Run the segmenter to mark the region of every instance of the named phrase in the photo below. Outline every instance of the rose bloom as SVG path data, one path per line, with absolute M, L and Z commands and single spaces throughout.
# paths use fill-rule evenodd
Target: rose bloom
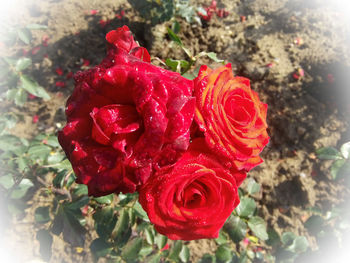
M 220 163 L 207 147 L 203 138 L 198 138 L 193 141 L 188 150 L 174 165 L 161 168 L 153 175 L 149 179 L 140 189 L 139 196 L 139 202 L 147 213 L 150 220 L 154 225 L 157 231 L 162 234 L 167 236 L 171 239 L 191 240 L 205 238 L 217 238 L 220 230 L 226 220 L 239 203 L 239 199 L 237 187 L 247 175 L 243 172 L 239 172 L 234 170 L 229 170 Z
M 189 129 L 193 119 L 195 104 L 195 100 L 192 96 L 193 82 L 184 78 L 180 74 L 168 71 L 150 64 L 150 57 L 146 49 L 139 47 L 133 38 L 128 28 L 124 26 L 108 33 L 106 38 L 109 43 L 108 56 L 98 65 L 89 71 L 75 73 L 75 88 L 66 105 L 67 124 L 59 133 L 59 141 L 73 167 L 78 182 L 88 185 L 89 195 L 100 196 L 116 192 L 134 192 L 137 186 L 145 182 L 154 169 L 174 163 L 189 146 Z
M 266 119 L 267 109 L 267 104 L 262 103 L 259 98 L 257 93 L 251 90 L 249 79 L 242 77 L 235 77 L 232 72 L 231 63 L 213 70 L 205 66 L 201 66 L 198 77 L 195 80 L 195 88 L 196 106 L 195 119 L 200 129 L 204 134 L 206 142 L 213 151 L 227 160 L 226 165 L 233 166 L 240 170 L 249 170 L 262 162 L 262 159 L 258 156 L 269 141 Z

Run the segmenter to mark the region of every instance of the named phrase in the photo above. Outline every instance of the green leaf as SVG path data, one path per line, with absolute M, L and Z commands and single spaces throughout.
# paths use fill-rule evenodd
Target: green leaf
M 66 176 L 66 172 L 64 171 L 57 173 L 53 180 L 52 183 L 53 181 L 53 186 L 57 188 L 62 188 L 64 183 L 64 180 Z
M 52 254 L 52 250 L 53 238 L 49 231 L 45 229 L 42 229 L 37 232 L 36 237 L 40 244 L 40 248 L 39 251 L 42 258 L 47 262 L 49 262 L 50 259 Z
M 321 216 L 317 215 L 312 215 L 312 216 L 308 218 L 308 219 L 304 224 L 307 229 L 311 234 L 316 236 L 321 230 L 322 232 L 325 222 L 325 221 Z
M 76 178 L 76 177 L 72 172 L 72 175 L 71 173 L 67 179 L 66 178 L 65 184 L 68 189 L 74 182 Z
M 129 214 L 127 210 L 128 209 L 122 209 L 115 227 L 113 231 L 112 232 L 112 237 L 116 240 L 114 241 L 120 245 L 118 246 L 121 246 L 126 243 L 126 242 L 129 238 L 131 233 L 131 229 L 129 223 Z M 129 233 L 130 231 L 130 235 Z
M 103 239 L 102 238 L 98 238 L 98 239 L 93 240 L 90 246 L 91 251 L 96 259 L 103 257 L 107 255 L 113 250 L 113 246 L 107 242 Z
M 82 215 L 81 206 L 85 200 L 80 200 L 80 205 L 78 204 L 74 204 L 71 202 L 66 201 L 64 204 L 64 211 L 67 216 L 67 218 L 74 221 L 73 223 L 75 224 L 79 224 L 79 226 L 85 226 L 86 224 L 86 218 Z M 79 206 L 81 207 L 78 207 Z
M 58 170 L 68 170 L 68 171 L 72 170 L 72 167 L 70 161 L 68 159 L 64 159 L 63 161 L 59 163 L 52 167 Z
M 38 160 L 36 159 L 44 160 L 47 158 L 51 151 L 51 147 L 50 147 L 46 145 L 34 145 L 28 149 L 28 154 L 30 158 L 34 161 Z
M 181 75 L 183 76 L 183 77 L 187 79 L 192 80 L 197 77 L 192 73 L 187 72 Z
M 88 194 L 88 187 L 84 184 L 77 184 L 73 191 L 73 194 L 76 196 L 80 196 L 84 195 L 87 196 Z
M 17 60 L 16 58 L 12 57 L 2 57 L 3 60 L 9 65 L 14 66 L 16 64 Z
M 64 224 L 64 212 L 62 207 L 60 207 L 57 213 L 57 214 L 54 215 L 54 219 L 51 228 L 51 232 L 56 235 L 60 235 L 61 231 L 62 232 Z
M 214 256 L 207 253 L 205 253 L 200 260 L 199 263 L 216 263 L 216 258 Z
M 252 179 L 249 179 L 247 186 L 247 190 L 250 195 L 252 195 L 260 191 L 260 185 L 258 183 L 257 184 L 255 180 L 251 178 Z
M 9 212 L 13 215 L 24 215 L 25 212 L 24 212 L 26 208 L 28 208 L 27 204 L 22 200 L 20 199 L 11 199 L 10 202 L 7 203 L 7 208 Z
M 334 161 L 330 169 L 330 173 L 333 179 L 336 179 L 339 171 L 343 166 L 346 162 L 346 160 L 344 159 L 340 159 L 335 161 Z
M 228 242 L 227 237 L 223 231 L 221 230 L 219 233 L 219 237 L 215 239 L 215 241 L 218 245 L 225 244 Z
M 119 204 L 120 206 L 124 206 L 138 198 L 138 194 L 137 193 L 133 193 L 123 194 L 121 192 L 118 196 L 119 200 Z
M 22 144 L 21 140 L 17 137 L 13 135 L 9 135 L 7 134 L 0 137 L 0 150 L 5 151 L 3 152 L 11 151 L 15 150 L 17 148 L 22 145 Z
M 282 235 L 281 239 L 282 243 L 284 246 L 288 246 L 292 244 L 293 240 L 297 237 L 296 236 L 294 233 L 290 232 L 284 232 Z
M 179 240 L 175 241 L 170 251 L 169 257 L 168 258 L 174 261 L 178 261 L 180 252 L 181 252 L 183 246 L 183 242 Z
M 266 240 L 266 243 L 270 246 L 274 246 L 279 244 L 281 240 L 280 241 L 280 237 L 278 233 L 272 228 L 267 231 L 268 235 L 268 240 Z
M 69 207 L 69 204 L 63 206 L 63 230 L 62 228 L 63 235 L 63 239 L 67 242 L 74 246 L 84 247 L 85 235 L 86 231 L 84 227 L 82 226 L 85 222 L 85 218 L 82 215 L 80 210 L 78 209 L 73 209 Z
M 171 40 L 173 41 L 180 46 L 184 46 L 183 45 L 179 37 L 169 28 L 167 28 L 168 34 Z
M 24 89 L 28 92 L 38 97 L 42 98 L 46 100 L 50 99 L 50 97 L 48 93 L 41 87 L 40 87 L 38 83 L 31 79 L 29 76 L 25 75 L 21 75 L 20 78 L 22 85 L 23 89 Z
M 172 71 L 176 72 L 180 72 L 183 70 L 181 69 L 185 69 L 189 66 L 189 62 L 185 60 L 175 60 L 168 58 L 167 58 L 165 62 L 167 66 L 171 68 Z
M 23 157 L 23 154 L 24 156 L 27 152 L 28 147 L 23 145 L 17 145 L 19 146 L 13 149 L 12 150 L 13 154 L 17 156 L 18 157 Z
M 246 251 L 245 250 L 242 254 L 241 252 L 239 259 L 238 258 L 235 260 L 237 263 L 237 259 L 239 263 L 249 263 L 249 259 Z
M 31 40 L 32 40 L 32 36 L 31 31 L 27 28 L 22 28 L 17 30 L 17 34 L 20 40 L 21 40 L 26 44 L 30 44 Z
M 32 23 L 34 24 L 29 24 L 25 27 L 31 30 L 41 30 L 49 28 L 45 25 L 38 24 Z
M 144 257 L 150 255 L 153 251 L 153 247 L 151 245 L 145 244 L 144 244 L 141 249 L 139 253 L 140 258 L 141 257 Z M 147 262 L 149 261 L 144 261 Z
M 148 228 L 146 228 L 144 232 L 145 232 L 145 234 L 146 240 L 148 244 L 153 245 L 154 243 L 154 235 L 150 229 Z
M 151 263 L 159 263 L 161 258 L 161 254 L 157 253 L 155 254 L 154 254 L 146 258 L 144 262 Z
M 123 249 L 121 254 L 122 258 L 128 262 L 130 262 L 137 258 L 140 251 L 142 247 L 142 239 L 140 238 L 134 238 L 127 243 Z
M 57 136 L 49 136 L 47 139 L 47 145 L 54 147 L 59 147 L 60 145 L 58 141 L 58 140 Z
M 67 209 L 76 210 L 81 208 L 85 206 L 89 203 L 89 197 L 87 196 L 81 196 L 81 197 L 76 200 L 75 200 L 67 205 L 66 207 Z
M 19 137 L 20 142 L 25 146 L 28 147 L 29 145 L 29 141 L 26 139 L 21 137 L 20 139 Z
M 181 27 L 179 23 L 175 20 L 172 25 L 172 28 L 171 28 L 174 33 L 177 34 L 180 32 Z
M 46 206 L 44 207 L 39 207 L 35 210 L 35 214 L 34 217 L 36 222 L 39 223 L 45 223 L 50 221 L 50 210 L 49 212 L 50 207 Z
M 11 101 L 15 99 L 16 95 L 19 90 L 20 89 L 14 88 L 12 89 L 8 89 L 6 93 L 6 97 L 8 101 L 9 100 Z
M 224 226 L 224 231 L 226 231 L 233 242 L 237 243 L 241 241 L 246 235 L 247 231 L 247 225 L 240 217 L 231 215 L 227 221 Z
M 252 250 L 248 249 L 247 251 L 246 249 L 246 253 L 248 257 L 252 260 L 255 258 L 255 254 Z
M 100 238 L 107 239 L 109 238 L 115 226 L 117 221 L 117 217 L 114 214 L 114 209 L 111 207 L 102 207 L 104 208 L 97 209 L 94 215 L 93 214 L 93 218 L 95 222 L 95 228 Z
M 228 262 L 230 261 L 232 257 L 232 253 L 230 249 L 227 245 L 222 245 L 217 248 L 215 255 L 217 259 L 218 260 L 222 262 Z
M 289 251 L 296 253 L 302 253 L 306 251 L 309 245 L 308 241 L 307 241 L 306 237 L 302 236 L 297 236 L 293 241 L 293 243 L 285 249 L 287 249 Z
M 11 174 L 7 174 L 0 177 L 0 185 L 6 189 L 7 189 L 7 190 L 11 188 L 14 184 L 13 176 Z
M 135 212 L 138 217 L 143 219 L 144 220 L 149 221 L 148 218 L 147 214 L 142 207 L 138 201 L 136 201 L 133 207 L 133 208 Z
M 65 157 L 63 154 L 56 152 L 48 154 L 47 163 L 51 165 L 52 164 L 56 164 L 61 162 Z
M 350 154 L 350 142 L 346 142 L 348 143 L 345 143 L 341 146 L 340 151 L 344 158 L 347 159 L 349 158 Z
M 15 43 L 17 39 L 17 35 L 16 31 L 12 30 L 7 30 L 6 34 L 4 34 L 1 36 L 3 40 L 7 46 L 13 46 Z
M 179 257 L 181 261 L 181 262 L 185 263 L 189 261 L 190 256 L 190 252 L 189 248 L 185 245 L 184 244 L 180 253 L 179 252 Z
M 132 5 L 133 9 L 138 11 L 141 17 L 142 17 L 148 21 L 153 25 L 167 21 L 171 19 L 174 15 L 175 7 L 174 8 L 175 1 L 171 0 L 156 0 L 148 1 L 132 0 L 128 0 L 128 2 Z
M 20 88 L 21 89 L 16 89 L 17 92 L 16 92 L 15 96 L 14 101 L 17 106 L 23 106 L 27 100 L 28 95 L 26 91 L 24 89 Z
M 171 71 L 178 72 L 182 71 L 181 70 L 180 62 L 179 60 L 175 60 L 168 58 L 167 58 L 165 62 L 165 63 L 169 68 L 170 66 Z
M 150 224 L 147 222 L 143 221 L 143 223 L 141 220 L 141 222 L 137 224 L 136 228 L 136 232 L 139 233 L 145 231 L 147 229 L 149 229 L 153 234 L 154 235 L 155 235 L 155 231 L 151 228 L 150 229 Z
M 36 144 L 40 144 L 41 142 L 42 141 L 47 139 L 47 135 L 42 133 L 37 135 L 36 135 L 33 142 L 31 143 Z
M 24 171 L 29 169 L 29 166 L 30 164 L 28 159 L 24 157 L 18 157 L 20 158 L 16 159 L 16 162 L 18 166 L 18 170 L 21 172 L 25 172 Z
M 99 203 L 102 204 L 111 204 L 113 202 L 114 194 L 110 194 L 110 195 L 103 196 L 94 198 L 92 199 Z
M 21 58 L 17 60 L 16 65 L 16 71 L 19 72 L 27 68 L 32 64 L 32 60 L 29 58 L 24 58 L 26 57 L 22 58 Z
M 166 236 L 159 234 L 155 237 L 155 242 L 157 245 L 158 249 L 162 249 L 167 243 L 168 239 Z
M 136 214 L 134 209 L 130 208 L 128 210 L 130 222 L 130 226 L 133 226 L 135 224 L 136 220 Z
M 176 16 L 179 16 L 186 19 L 187 22 L 190 23 L 190 24 L 195 22 L 201 25 L 200 18 L 198 17 L 196 8 L 190 4 L 190 1 L 176 1 Z
M 19 120 L 19 118 L 16 114 L 10 113 L 6 114 L 5 114 L 2 116 L 4 121 L 6 125 L 6 128 L 10 129 L 14 128 Z
M 21 184 L 17 185 L 11 193 L 10 197 L 14 199 L 19 199 L 25 196 L 27 192 L 30 188 L 34 186 L 34 185 L 29 179 L 25 178 L 19 183 Z
M 217 58 L 217 54 L 213 52 L 210 52 L 206 53 L 209 58 L 216 62 L 220 63 L 224 62 L 224 60 Z
M 236 211 L 240 217 L 245 217 L 245 218 L 253 216 L 253 213 L 254 215 L 256 209 L 256 205 L 255 200 L 249 197 L 242 197 L 239 205 L 237 206 Z
M 17 71 L 16 73 L 13 69 L 14 65 L 8 65 L 4 63 L 3 64 L 0 57 L 0 86 L 2 86 L 2 92 L 3 94 L 6 90 L 17 87 L 18 78 Z
M 36 93 L 32 95 L 34 95 L 38 97 L 43 98 L 45 100 L 49 100 L 50 98 L 50 96 L 43 87 L 39 86 L 37 86 L 36 89 Z
M 256 236 L 262 240 L 266 240 L 268 239 L 268 235 L 266 231 L 266 225 L 265 221 L 261 217 L 255 216 L 251 218 L 250 218 L 248 222 L 248 225 L 249 227 Z
M 336 149 L 332 147 L 324 147 L 317 150 L 316 149 L 316 154 L 319 159 L 330 160 L 334 160 L 341 159 L 342 157 L 339 151 Z

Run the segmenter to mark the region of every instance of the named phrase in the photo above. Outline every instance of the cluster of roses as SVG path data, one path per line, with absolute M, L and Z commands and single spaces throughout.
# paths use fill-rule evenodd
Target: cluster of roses
M 259 154 L 268 142 L 266 118 L 267 106 L 260 101 L 257 94 L 250 89 L 249 79 L 233 76 L 230 63 L 215 70 L 202 66 L 196 79 L 189 80 L 174 72 L 152 65 L 147 50 L 136 43 L 127 26 L 107 33 L 108 49 L 106 58 L 97 66 L 87 71 L 75 73 L 75 88 L 66 105 L 67 124 L 59 133 L 59 141 L 72 165 L 78 182 L 88 185 L 89 195 L 98 196 L 121 192 L 126 193 L 139 192 L 139 201 L 157 230 L 172 239 L 190 240 L 204 238 L 216 238 L 225 221 L 239 202 L 238 187 L 245 178 L 247 171 L 262 162 Z

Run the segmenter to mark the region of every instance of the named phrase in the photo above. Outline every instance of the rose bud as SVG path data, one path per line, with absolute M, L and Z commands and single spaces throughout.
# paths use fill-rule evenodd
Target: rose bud
M 194 116 L 195 100 L 192 96 L 193 82 L 184 78 L 180 74 L 168 71 L 150 64 L 147 50 L 138 46 L 134 40 L 128 28 L 124 26 L 107 34 L 109 45 L 108 55 L 100 65 L 86 71 L 75 74 L 75 88 L 66 105 L 67 124 L 59 133 L 59 141 L 73 167 L 78 182 L 88 185 L 89 195 L 100 196 L 116 192 L 126 193 L 135 191 L 137 186 L 145 182 L 153 171 L 165 165 L 173 164 L 188 148 L 190 135 L 189 130 Z
M 245 173 L 232 170 L 231 171 L 224 167 L 208 149 L 203 138 L 198 138 L 192 142 L 187 152 L 172 166 L 163 167 L 150 177 L 148 181 L 141 188 L 139 194 L 139 202 L 147 213 L 150 220 L 158 232 L 174 240 L 192 240 L 204 238 L 217 238 L 221 228 L 234 209 L 239 203 L 239 199 L 236 179 L 242 181 L 245 177 Z
M 251 90 L 249 80 L 245 78 L 233 76 L 231 64 L 228 64 L 217 69 L 213 70 L 205 66 L 201 67 L 198 77 L 194 80 L 195 86 L 196 108 L 195 119 L 200 129 L 204 134 L 208 146 L 217 154 L 230 161 L 228 165 L 232 165 L 240 170 L 249 170 L 262 162 L 262 159 L 258 156 L 269 141 L 269 137 L 266 130 L 267 126 L 266 122 L 267 104 L 262 103 L 259 98 L 257 93 Z

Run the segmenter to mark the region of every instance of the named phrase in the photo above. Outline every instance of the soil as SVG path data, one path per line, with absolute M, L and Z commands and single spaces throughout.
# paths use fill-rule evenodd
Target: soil
M 349 189 L 342 180 L 332 180 L 329 171 L 330 163 L 315 159 L 315 150 L 323 146 L 332 146 L 337 148 L 343 143 L 350 140 L 349 127 L 350 120 L 349 91 L 347 85 L 349 81 L 350 53 L 349 45 L 350 27 L 346 10 L 341 8 L 341 1 L 330 2 L 319 0 L 308 1 L 294 0 L 218 0 L 218 6 L 230 12 L 226 18 L 213 17 L 210 21 L 204 21 L 202 26 L 188 23 L 180 19 L 181 30 L 179 36 L 194 55 L 202 51 L 216 52 L 219 57 L 232 64 L 235 74 L 249 78 L 253 89 L 259 93 L 261 100 L 269 104 L 268 121 L 271 140 L 262 155 L 264 163 L 250 172 L 248 176 L 254 179 L 262 185 L 262 189 L 255 197 L 259 204 L 260 215 L 279 233 L 290 231 L 307 237 L 313 250 L 318 247 L 315 238 L 304 226 L 305 220 L 311 215 L 310 208 L 316 208 L 325 213 L 335 206 L 343 204 L 349 197 Z M 67 73 L 90 67 L 99 63 L 106 54 L 105 33 L 125 24 L 129 26 L 139 43 L 148 49 L 152 57 L 182 59 L 185 55 L 170 40 L 166 33 L 169 22 L 155 26 L 146 23 L 131 7 L 127 1 L 115 0 L 94 1 L 88 0 L 38 0 L 34 1 L 22 1 L 13 19 L 7 23 L 23 25 L 30 23 L 46 24 L 47 30 L 34 32 L 33 46 L 40 46 L 38 53 L 31 56 L 34 62 L 33 78 L 49 91 L 52 99 L 46 102 L 38 99 L 31 100 L 22 110 L 26 115 L 16 128 L 17 135 L 31 138 L 40 131 L 56 131 L 65 124 L 64 104 L 74 87 L 73 79 L 66 79 Z M 8 251 L 13 251 L 19 263 L 40 258 L 38 244 L 35 235 L 40 226 L 34 224 L 34 209 L 47 200 L 40 189 L 28 202 L 29 206 L 24 217 L 12 219 L 12 227 L 6 231 Z M 76 251 L 58 237 L 54 237 L 51 262 L 91 262 L 88 246 L 93 236 L 87 235 L 86 245 L 82 254 Z M 193 263 L 205 253 L 215 251 L 215 242 L 207 240 L 189 242 Z M 210 2 L 197 0 L 192 4 L 208 6 Z M 203 58 L 201 62 L 214 67 L 219 65 Z M 59 67 L 63 69 L 64 73 L 61 77 L 54 71 Z M 304 75 L 298 78 L 292 75 L 303 69 Z M 65 87 L 56 87 L 56 81 L 65 81 Z M 125 16 L 119 20 L 115 15 L 125 10 Z M 31 123 L 34 115 L 40 116 L 37 124 Z M 46 35 L 49 39 L 47 47 L 41 44 Z M 100 20 L 110 20 L 106 26 L 101 26 Z M 97 14 L 91 14 L 89 10 L 98 10 Z M 21 254 L 15 254 L 20 246 Z M 21 52 L 19 48 L 10 52 Z

